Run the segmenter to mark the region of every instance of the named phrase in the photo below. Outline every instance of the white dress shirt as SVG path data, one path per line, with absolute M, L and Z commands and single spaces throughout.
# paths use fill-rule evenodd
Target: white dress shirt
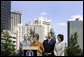
M 61 42 L 57 43 L 56 42 L 54 49 L 54 55 L 60 56 L 64 56 L 64 55 L 65 43 Z

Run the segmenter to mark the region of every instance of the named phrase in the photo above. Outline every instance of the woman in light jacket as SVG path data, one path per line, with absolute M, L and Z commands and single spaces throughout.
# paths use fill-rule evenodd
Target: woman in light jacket
M 58 41 L 55 45 L 54 50 L 54 55 L 57 56 L 64 56 L 65 43 L 63 43 L 64 36 L 61 34 L 60 33 L 57 37 Z

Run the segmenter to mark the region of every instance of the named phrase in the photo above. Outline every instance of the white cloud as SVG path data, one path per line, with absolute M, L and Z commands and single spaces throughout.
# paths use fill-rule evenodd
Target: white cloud
M 77 18 L 80 20 L 83 20 L 83 16 L 79 15 L 75 15 L 70 17 L 72 18 L 68 20 L 71 21 L 78 19 Z
M 66 23 L 57 23 L 56 26 L 66 26 Z
M 47 15 L 47 12 L 41 12 L 40 15 L 43 16 Z

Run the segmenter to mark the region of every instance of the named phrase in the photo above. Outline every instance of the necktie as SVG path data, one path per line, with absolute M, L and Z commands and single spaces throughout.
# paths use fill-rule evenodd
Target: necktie
M 48 41 L 48 45 L 50 42 L 50 38 Z

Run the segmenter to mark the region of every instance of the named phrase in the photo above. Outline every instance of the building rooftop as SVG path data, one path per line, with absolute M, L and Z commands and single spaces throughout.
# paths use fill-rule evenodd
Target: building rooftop
M 67 21 L 83 21 L 83 19 L 70 19 Z
M 21 14 L 21 12 L 20 11 L 12 10 L 10 11 L 12 12 Z
M 83 20 L 82 16 L 78 15 L 79 16 L 72 16 L 72 18 L 67 21 L 83 21 Z

